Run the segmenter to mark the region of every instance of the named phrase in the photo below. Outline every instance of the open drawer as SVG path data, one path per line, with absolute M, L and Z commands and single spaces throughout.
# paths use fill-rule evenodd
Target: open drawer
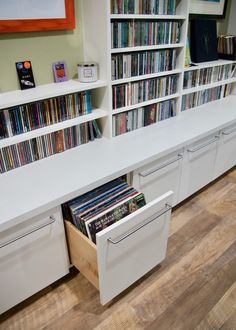
M 100 303 L 104 305 L 158 264 L 165 258 L 168 238 L 168 231 L 171 214 L 172 192 L 169 192 L 154 200 L 121 220 L 106 228 L 96 234 L 96 245 L 85 236 L 69 221 L 65 221 L 68 244 L 71 262 L 100 292 Z

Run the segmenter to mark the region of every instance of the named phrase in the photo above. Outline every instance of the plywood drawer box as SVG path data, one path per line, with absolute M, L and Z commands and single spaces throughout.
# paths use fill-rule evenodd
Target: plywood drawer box
M 165 258 L 167 245 L 168 231 L 171 214 L 172 192 L 169 192 L 149 203 L 121 220 L 106 228 L 96 234 L 96 245 L 84 235 L 69 221 L 65 221 L 66 232 L 71 262 L 100 292 L 100 298 L 102 305 L 108 302 L 157 265 Z

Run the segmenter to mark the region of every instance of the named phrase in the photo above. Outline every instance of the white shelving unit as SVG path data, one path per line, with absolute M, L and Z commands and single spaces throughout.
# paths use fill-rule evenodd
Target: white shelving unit
M 7 168 L 8 159 L 18 165 L 14 165 L 17 167 L 19 166 L 17 158 L 22 162 L 22 166 L 30 162 L 24 163 L 23 157 L 25 159 L 27 151 L 24 149 L 24 157 L 20 153 L 20 149 L 14 147 L 19 143 L 31 140 L 55 132 L 62 130 L 91 121 L 99 119 L 100 120 L 105 120 L 108 115 L 107 106 L 104 106 L 103 102 L 103 98 L 107 91 L 106 85 L 107 85 L 105 81 L 99 80 L 93 83 L 82 83 L 76 80 L 69 80 L 69 81 L 58 83 L 54 83 L 38 86 L 36 88 L 25 90 L 20 90 L 12 91 L 0 94 L 0 111 L 8 110 L 9 112 L 17 106 L 21 106 L 44 100 L 54 99 L 61 96 L 69 95 L 86 91 L 91 91 L 92 107 L 92 112 L 84 115 L 81 114 L 71 119 L 62 118 L 55 123 L 46 124 L 36 129 L 32 126 L 31 130 L 23 128 L 26 132 L 0 139 L 0 152 L 4 155 L 8 153 L 9 158 L 3 158 L 3 166 Z M 9 157 L 9 150 L 2 151 L 7 147 L 11 148 L 12 155 Z M 33 147 L 30 143 L 30 151 L 33 160 L 33 153 L 32 149 Z M 50 155 L 50 151 L 47 151 L 44 157 L 48 157 Z M 46 144 L 50 142 L 45 142 L 45 147 L 49 150 L 50 146 Z M 28 123 L 31 123 L 32 118 L 28 116 Z M 53 109 L 50 107 L 49 112 L 53 114 Z M 99 91 L 99 96 L 97 96 L 97 91 Z M 37 114 L 41 117 L 41 112 Z M 15 119 L 16 124 L 19 119 Z M 4 120 L 12 120 L 12 118 Z M 23 122 L 23 116 L 22 118 L 22 124 Z
M 83 10 L 84 42 L 84 56 L 85 60 L 98 62 L 100 66 L 100 75 L 101 79 L 107 79 L 108 83 L 108 89 L 107 106 L 109 110 L 108 120 L 104 125 L 105 136 L 112 138 L 112 117 L 117 114 L 129 111 L 167 100 L 176 100 L 176 113 L 180 113 L 181 102 L 180 98 L 182 90 L 183 78 L 183 71 L 185 52 L 185 42 L 187 34 L 189 0 L 180 0 L 176 1 L 176 13 L 172 15 L 130 14 L 115 14 L 111 12 L 110 0 L 97 1 L 91 0 L 82 1 Z M 180 22 L 180 39 L 178 43 L 162 44 L 116 48 L 112 48 L 111 39 L 111 23 L 117 20 L 125 22 L 127 20 L 137 22 L 141 20 L 149 22 L 150 20 L 155 22 L 164 21 L 168 22 L 172 21 L 176 22 Z M 117 54 L 126 54 L 148 51 L 168 50 L 166 49 L 176 49 L 176 67 L 171 70 L 158 72 L 137 76 L 132 76 L 127 78 L 112 80 L 111 65 L 111 57 Z M 176 91 L 171 95 L 153 99 L 140 103 L 112 110 L 112 91 L 115 86 L 145 80 L 173 75 L 177 75 L 178 82 L 176 87 Z

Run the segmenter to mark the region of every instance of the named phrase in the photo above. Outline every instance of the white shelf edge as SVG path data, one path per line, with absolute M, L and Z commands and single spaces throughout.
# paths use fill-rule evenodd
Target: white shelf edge
M 208 68 L 212 67 L 225 65 L 230 64 L 236 63 L 236 61 L 232 60 L 224 60 L 218 59 L 220 60 L 206 62 L 198 63 L 196 63 L 196 65 L 189 67 L 184 67 L 184 72 L 192 71 L 204 68 Z
M 133 105 L 128 106 L 126 107 L 120 108 L 113 110 L 112 111 L 112 115 L 115 115 L 124 112 L 132 110 L 146 106 L 161 102 L 172 99 L 176 98 L 180 96 L 180 93 L 174 93 L 176 94 L 167 95 L 169 96 L 162 97 L 155 99 L 150 100 L 140 103 Z
M 188 18 L 184 15 L 164 15 L 146 14 L 110 14 L 110 19 L 151 19 L 149 20 L 154 19 L 177 20 L 183 20 Z
M 200 91 L 202 90 L 209 89 L 216 87 L 221 86 L 228 84 L 235 83 L 236 81 L 236 77 L 228 79 L 222 81 L 222 80 L 217 82 L 203 85 L 191 88 L 183 89 L 182 91 L 182 95 L 185 95 Z
M 31 139 L 57 131 L 63 129 L 80 124 L 86 122 L 108 116 L 108 112 L 102 109 L 94 109 L 92 113 L 90 114 L 84 115 L 71 119 L 67 120 L 51 125 L 40 128 L 24 133 L 0 140 L 0 149 L 11 145 Z
M 159 45 L 143 46 L 139 46 L 120 48 L 112 48 L 111 50 L 111 54 L 121 53 L 130 52 L 134 52 L 148 50 L 164 49 L 175 48 L 180 48 L 184 47 L 184 44 L 182 43 L 176 43 L 174 44 L 163 44 Z
M 89 83 L 82 83 L 76 80 L 69 80 L 69 81 L 58 83 L 54 83 L 42 85 L 36 87 L 31 89 L 25 90 L 17 90 L 8 92 L 0 93 L 0 110 L 15 106 L 24 104 L 32 102 L 68 94 L 90 90 L 107 86 L 107 82 L 99 80 L 95 82 Z
M 159 77 L 175 74 L 179 74 L 183 71 L 180 69 L 173 69 L 175 70 L 164 71 L 156 73 L 143 75 L 139 76 L 135 76 L 128 78 L 120 79 L 111 81 L 111 85 L 115 86 L 114 85 L 126 83 L 136 81 L 149 79 Z

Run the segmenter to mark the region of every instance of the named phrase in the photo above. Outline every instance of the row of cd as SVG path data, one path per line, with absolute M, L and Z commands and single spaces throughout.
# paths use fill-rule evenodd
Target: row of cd
M 233 77 L 235 73 L 236 67 L 235 65 L 231 64 L 226 64 L 228 65 L 217 66 L 190 71 L 186 71 L 184 74 L 184 81 L 183 85 L 184 89 L 189 88 L 196 87 L 202 85 L 209 84 L 223 80 Z
M 111 48 L 117 48 L 130 47 L 155 45 L 166 44 L 178 43 L 180 40 L 180 22 L 176 21 L 150 21 L 141 20 L 137 21 L 133 20 L 119 21 L 115 20 L 111 22 Z
M 174 15 L 176 10 L 176 0 L 111 0 L 111 13 L 114 14 L 142 14 L 163 15 Z
M 136 104 L 146 101 L 166 96 L 175 93 L 177 89 L 177 85 L 178 77 L 177 75 L 171 75 L 165 77 L 150 79 L 118 85 L 113 86 L 113 109 L 117 109 L 119 108 Z
M 101 137 L 101 133 L 98 126 L 96 121 L 95 120 L 88 122 L 84 123 L 38 137 L 12 145 L 0 149 L 0 173 L 6 172 L 16 168 L 50 156 L 67 150 Z
M 144 127 L 163 120 L 167 119 L 176 115 L 176 100 L 170 100 L 158 103 L 136 109 L 118 114 L 113 116 L 113 136 L 115 136 Z
M 185 95 L 183 95 L 182 100 L 182 111 L 195 107 L 196 107 L 209 102 L 223 98 L 229 95 L 231 91 L 231 84 L 221 86 L 212 88 L 192 93 Z
M 176 49 L 168 49 L 166 50 L 152 51 L 136 52 L 125 54 L 113 54 L 111 60 L 112 80 L 122 79 L 137 76 L 155 73 L 172 70 L 176 67 Z
M 38 101 L 13 107 L 8 109 L 0 110 L 0 139 L 1 139 L 24 133 L 29 131 L 70 119 L 75 118 L 79 116 L 88 114 L 92 112 L 91 95 L 91 91 L 86 91 L 78 93 L 65 95 L 57 97 Z

